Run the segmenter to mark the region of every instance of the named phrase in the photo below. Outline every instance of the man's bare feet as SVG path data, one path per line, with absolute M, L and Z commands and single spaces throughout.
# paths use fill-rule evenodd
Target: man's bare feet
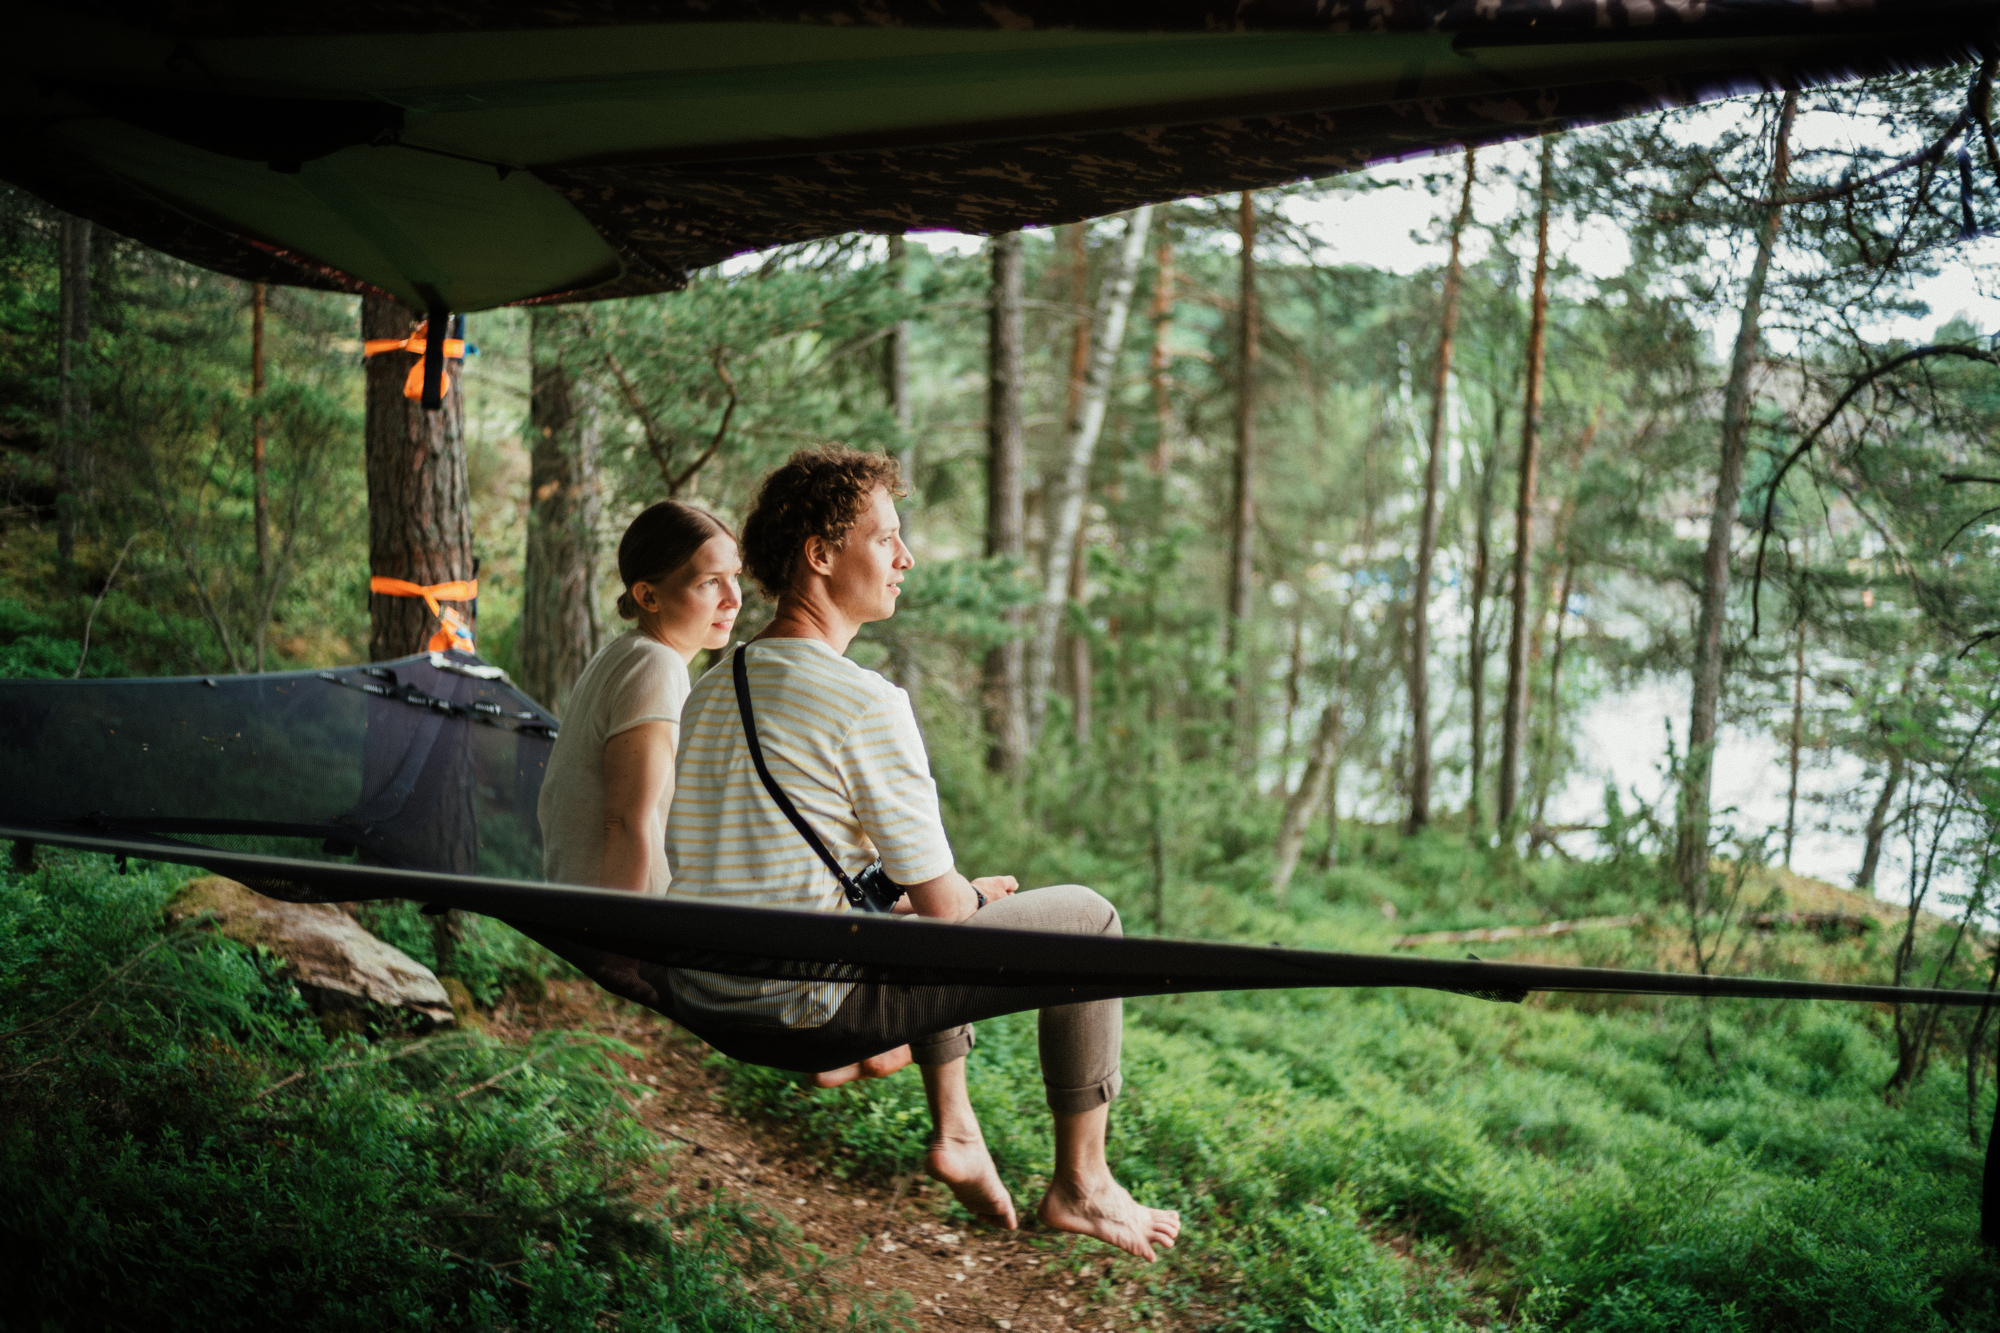
M 1051 1185 L 1036 1212 L 1042 1223 L 1052 1229 L 1094 1237 L 1151 1262 L 1156 1259 L 1155 1247 L 1172 1248 L 1181 1229 L 1178 1212 L 1148 1208 L 1136 1202 L 1108 1173 L 1083 1181 L 1058 1180 Z
M 813 1075 L 812 1082 L 814 1087 L 823 1089 L 837 1087 L 853 1081 L 885 1077 L 899 1071 L 913 1062 L 912 1052 L 908 1044 L 880 1054 L 861 1062 Z
M 926 1170 L 931 1177 L 947 1185 L 960 1204 L 982 1221 L 1010 1230 L 1017 1229 L 1018 1220 L 1012 1199 L 998 1175 L 983 1139 L 940 1136 L 933 1137 L 927 1153 Z

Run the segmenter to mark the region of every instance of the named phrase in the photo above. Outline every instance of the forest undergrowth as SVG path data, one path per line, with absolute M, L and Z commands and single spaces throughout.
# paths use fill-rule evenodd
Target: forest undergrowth
M 1882 1093 L 1897 1060 L 1886 1008 L 1539 995 L 1518 1006 L 1431 992 L 1364 989 L 1158 997 L 1127 1002 L 1126 1092 L 1113 1114 L 1113 1168 L 1143 1201 L 1184 1212 L 1184 1242 L 1153 1277 L 1159 1299 L 1226 1308 L 1233 1333 L 1302 1328 L 1352 1333 L 1506 1327 L 1633 1333 L 2000 1328 L 2000 1268 L 1978 1242 L 1981 1148 L 1995 1109 L 1989 1080 L 1968 1110 L 1964 1063 L 1945 1043 L 1924 1074 L 1892 1105 Z M 1346 823 L 1331 868 L 1318 846 L 1279 905 L 1268 882 L 1268 849 L 1272 803 L 1244 798 L 1231 831 L 1211 813 L 1168 892 L 1156 898 L 1144 859 L 1108 856 L 1092 809 L 1074 801 L 1030 814 L 1034 797 L 1000 790 L 942 726 L 929 728 L 961 864 L 973 873 L 1017 872 L 1028 885 L 1087 879 L 1118 902 L 1128 931 L 1376 952 L 1406 933 L 1645 913 L 1643 926 L 1475 946 L 1482 957 L 1687 971 L 1687 928 L 1657 858 L 1630 844 L 1586 861 L 1497 859 L 1445 826 L 1410 841 L 1387 829 Z M 1732 972 L 1882 981 L 1895 940 L 1883 902 L 1774 871 L 1717 867 L 1741 908 L 1719 943 Z M 923 1092 L 913 1075 L 811 1095 L 769 1071 L 729 1066 L 737 1105 L 843 1146 L 884 1172 L 916 1169 L 922 1146 Z M 982 1024 L 971 1085 L 996 1161 L 1016 1194 L 1035 1199 L 1053 1164 L 1030 1015 Z M 1829 905 L 1882 923 L 1824 934 L 1818 927 L 1757 929 L 1754 916 Z
M 161 909 L 189 871 L 135 863 L 122 875 L 105 859 L 39 849 L 40 870 L 0 873 L 0 1292 L 0 1328 L 33 1331 L 104 1329 L 497 1330 L 702 1330 L 706 1333 L 771 1333 L 829 1323 L 780 1300 L 782 1282 L 823 1260 L 784 1220 L 711 1194 L 640 1209 L 632 1195 L 673 1149 L 641 1127 L 615 1056 L 634 1052 L 601 1034 L 554 1031 L 511 1045 L 474 1031 L 342 1033 L 325 1029 L 306 1009 L 275 958 L 198 926 L 169 924 Z M 490 1004 L 498 986 L 530 985 L 560 963 L 496 923 L 472 922 L 464 948 Z M 402 903 L 374 914 L 388 935 L 416 910 Z M 890 1324 L 863 1304 L 843 1321 L 857 1331 Z

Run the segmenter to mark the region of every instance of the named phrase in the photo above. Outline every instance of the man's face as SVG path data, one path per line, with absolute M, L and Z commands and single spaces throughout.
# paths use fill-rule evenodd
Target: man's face
M 824 552 L 829 562 L 828 587 L 836 606 L 857 624 L 882 620 L 893 616 L 905 572 L 914 565 L 913 557 L 900 538 L 900 520 L 887 489 L 878 487 L 839 549 Z

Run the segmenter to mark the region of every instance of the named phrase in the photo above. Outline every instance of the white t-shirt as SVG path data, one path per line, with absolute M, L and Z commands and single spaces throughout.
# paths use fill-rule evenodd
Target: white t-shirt
M 941 821 L 937 791 L 907 693 L 814 639 L 760 639 L 748 647 L 746 665 L 759 740 L 771 775 L 846 871 L 856 874 L 880 856 L 886 875 L 897 884 L 919 884 L 952 870 L 955 861 Z M 683 713 L 667 842 L 675 873 L 671 892 L 725 904 L 830 911 L 848 910 L 839 882 L 785 817 L 762 784 L 750 758 L 737 704 L 731 664 L 725 657 L 694 686 Z M 677 969 L 671 974 L 677 999 L 735 1020 L 811 1028 L 829 1021 L 853 983 L 767 980 Z
M 544 842 L 544 875 L 552 882 L 581 886 L 600 886 L 605 840 L 604 748 L 610 738 L 643 723 L 660 721 L 677 724 L 691 686 L 685 663 L 678 652 L 635 629 L 627 631 L 604 646 L 585 667 L 573 689 L 548 764 L 537 811 Z M 671 797 L 669 792 L 651 815 L 645 835 L 664 852 L 666 820 Z M 664 854 L 656 860 L 646 893 L 664 896 L 672 877 Z

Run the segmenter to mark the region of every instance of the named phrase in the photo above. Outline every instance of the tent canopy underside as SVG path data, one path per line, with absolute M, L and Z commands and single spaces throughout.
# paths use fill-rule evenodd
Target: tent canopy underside
M 1672 8 L 1644 3 L 1306 3 L 1021 4 L 1011 9 L 932 0 L 789 5 L 778 20 L 757 0 L 619 6 L 615 21 L 586 6 L 343 6 L 332 16 L 235 4 L 17 4 L 0 19 L 1 174 L 69 210 L 196 263 L 244 278 L 392 295 L 462 311 L 536 299 L 590 299 L 677 288 L 689 271 L 746 250 L 859 230 L 990 232 L 1096 216 L 1145 203 L 1332 175 L 1376 161 L 1737 93 L 1966 60 L 1988 47 L 2000 0 L 1913 0 L 1877 6 L 1729 0 Z

